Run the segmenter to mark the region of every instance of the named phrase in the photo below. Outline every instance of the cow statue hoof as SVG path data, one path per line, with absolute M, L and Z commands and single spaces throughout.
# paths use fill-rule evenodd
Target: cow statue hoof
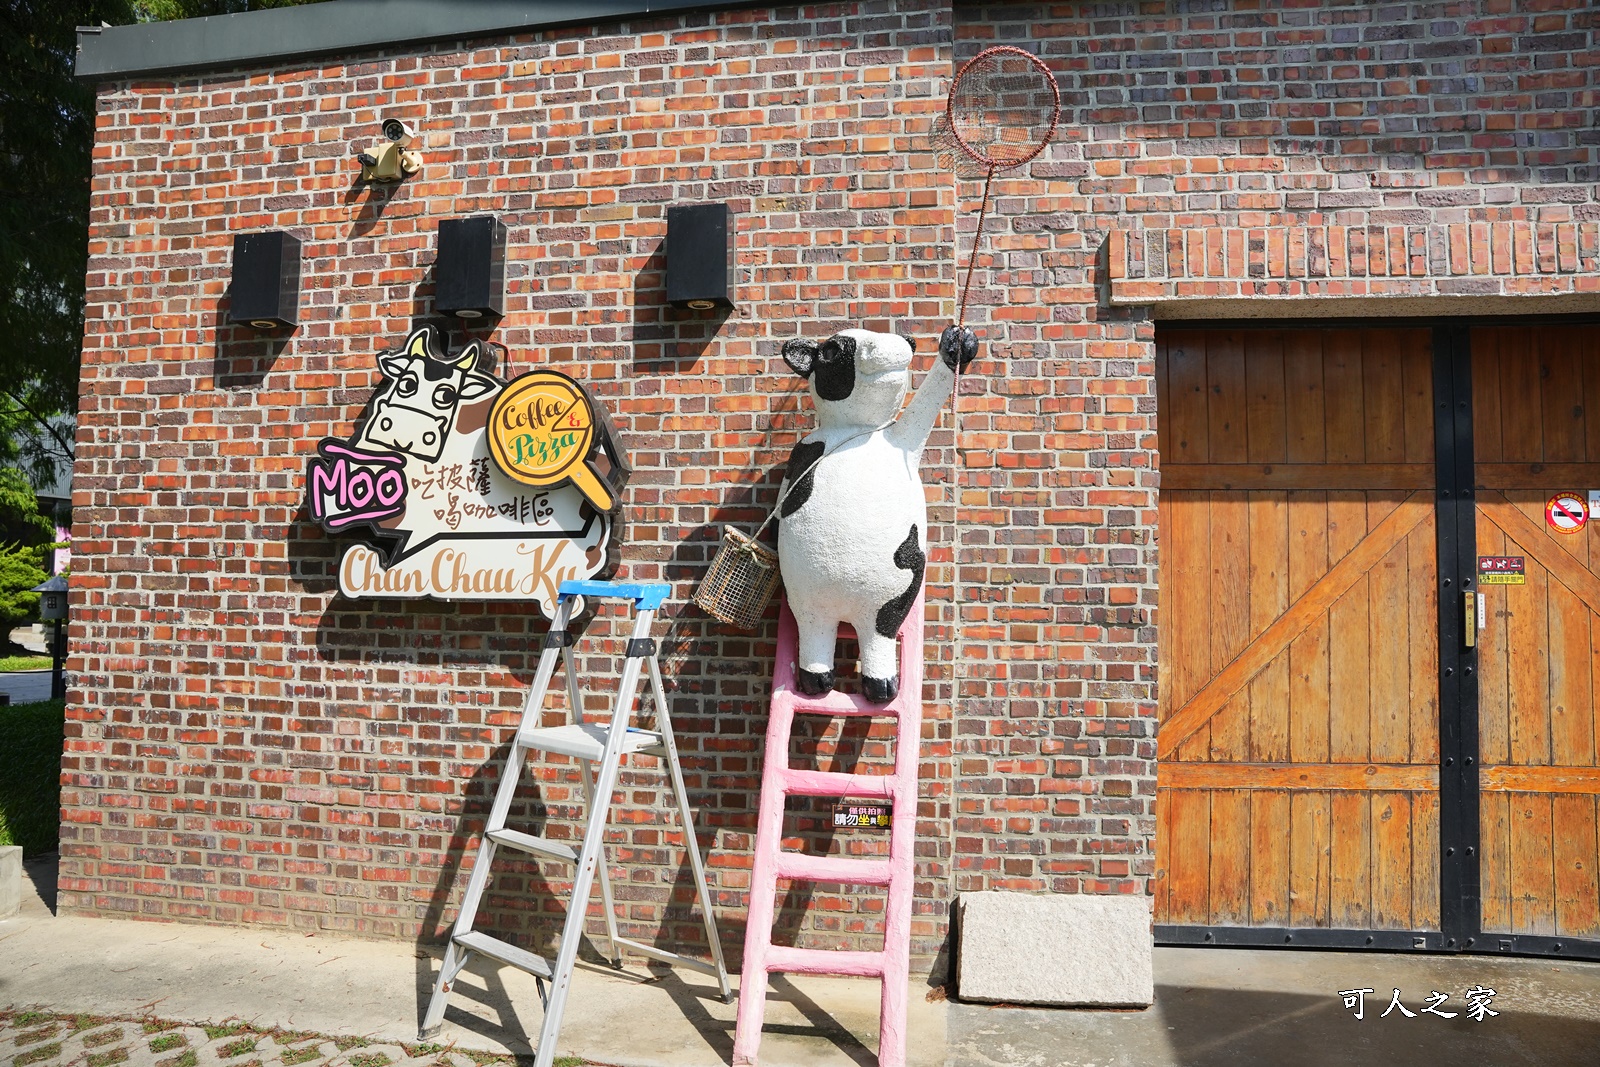
M 811 697 L 833 688 L 836 635 L 841 622 L 853 626 L 861 651 L 862 696 L 876 705 L 890 702 L 899 690 L 897 635 L 922 588 L 926 561 L 926 504 L 918 470 L 923 446 L 954 386 L 956 367 L 965 367 L 977 355 L 978 341 L 971 331 L 952 328 L 940 339 L 940 358 L 926 374 L 911 403 L 900 411 L 911 381 L 912 343 L 900 335 L 847 329 L 820 343 L 796 339 L 785 344 L 782 357 L 793 371 L 808 381 L 819 428 L 795 446 L 788 463 L 779 510 L 779 563 L 788 600 L 799 629 L 798 689 Z

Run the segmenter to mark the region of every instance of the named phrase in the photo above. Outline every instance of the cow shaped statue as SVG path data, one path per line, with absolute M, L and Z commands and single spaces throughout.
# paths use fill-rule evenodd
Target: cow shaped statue
M 372 411 L 355 443 L 378 449 L 390 449 L 428 461 L 439 460 L 460 403 L 478 398 L 495 389 L 497 382 L 490 376 L 473 369 L 482 351 L 477 340 L 471 341 L 455 359 L 445 359 L 436 352 L 437 333 L 430 325 L 414 330 L 402 351 L 379 354 L 377 362 L 387 382 L 374 398 Z
M 784 362 L 808 382 L 820 427 L 794 448 L 788 463 L 779 512 L 779 562 L 788 601 L 798 624 L 798 687 L 809 696 L 832 689 L 837 625 L 848 621 L 857 633 L 861 656 L 862 693 L 871 703 L 888 703 L 899 691 L 896 636 L 922 586 L 926 559 L 926 504 L 918 469 L 923 446 L 954 386 L 956 368 L 965 369 L 978 352 L 973 331 L 950 326 L 940 340 L 940 356 L 902 414 L 901 406 L 910 385 L 911 341 L 898 335 L 847 329 L 820 344 L 796 339 L 783 347 Z

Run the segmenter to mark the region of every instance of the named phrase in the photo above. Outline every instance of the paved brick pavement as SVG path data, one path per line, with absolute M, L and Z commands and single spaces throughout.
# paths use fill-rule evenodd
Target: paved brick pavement
M 110 1019 L 98 1016 L 23 1010 L 0 1012 L 0 1063 L 15 1067 L 289 1067 L 509 1067 L 516 1062 L 513 1057 L 426 1044 L 412 1045 L 370 1042 L 358 1036 L 337 1036 L 280 1030 L 263 1030 L 238 1022 L 199 1026 L 157 1019 Z M 575 1067 L 584 1061 L 571 1057 L 556 1060 L 561 1067 Z

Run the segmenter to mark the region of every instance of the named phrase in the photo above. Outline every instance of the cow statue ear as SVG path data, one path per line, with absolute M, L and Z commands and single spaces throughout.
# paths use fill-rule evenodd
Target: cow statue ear
M 404 349 L 405 355 L 423 358 L 432 358 L 437 359 L 436 333 L 433 326 L 425 325 L 418 328 L 409 336 Z
M 819 347 L 813 342 L 797 339 L 785 343 L 782 350 L 782 357 L 795 373 L 804 378 L 810 377 Z

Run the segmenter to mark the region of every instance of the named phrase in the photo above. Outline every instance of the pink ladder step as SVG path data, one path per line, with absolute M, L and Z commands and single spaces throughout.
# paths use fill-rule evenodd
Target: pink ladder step
M 768 978 L 772 972 L 876 977 L 881 979 L 879 1067 L 905 1067 L 911 913 L 920 745 L 923 660 L 923 598 L 920 592 L 899 632 L 899 693 L 891 703 L 876 706 L 857 695 L 837 691 L 811 699 L 796 689 L 797 625 L 786 604 L 781 607 L 777 654 L 766 744 L 734 1055 L 735 1066 L 748 1067 L 757 1063 Z M 771 945 L 778 879 L 782 878 L 888 887 L 883 952 L 815 950 Z M 781 851 L 785 797 L 798 795 L 872 798 L 891 800 L 890 853 L 887 861 L 803 855 Z M 893 716 L 896 720 L 894 771 L 889 775 L 871 775 L 801 770 L 788 767 L 790 737 L 795 714 Z

